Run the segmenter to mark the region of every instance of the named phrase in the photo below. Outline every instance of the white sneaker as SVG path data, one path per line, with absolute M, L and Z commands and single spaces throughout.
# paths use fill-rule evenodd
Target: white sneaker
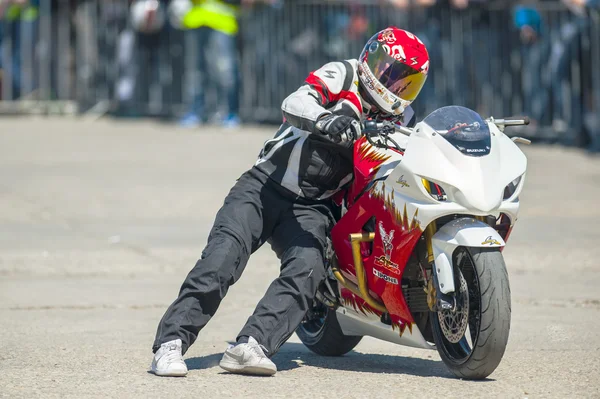
M 182 357 L 182 343 L 181 339 L 177 339 L 162 344 L 155 354 L 153 359 L 151 368 L 153 373 L 159 376 L 172 376 L 177 377 L 186 376 L 188 372 L 187 367 Z
M 265 354 L 266 349 L 260 345 L 253 337 L 249 337 L 248 342 L 235 345 L 230 345 L 224 354 L 222 359 L 219 364 L 221 368 L 232 373 L 258 375 L 265 375 L 269 376 L 275 374 L 277 370 L 276 366 Z

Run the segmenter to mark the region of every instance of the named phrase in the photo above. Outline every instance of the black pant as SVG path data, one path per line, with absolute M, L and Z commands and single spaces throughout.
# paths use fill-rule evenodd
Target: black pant
M 329 204 L 294 198 L 293 194 L 270 180 L 265 174 L 253 168 L 241 176 L 226 198 L 223 206 L 218 213 L 201 258 L 187 276 L 175 301 L 168 309 L 159 324 L 153 348 L 154 353 L 162 343 L 181 338 L 184 353 L 195 341 L 199 332 L 216 312 L 229 287 L 239 279 L 251 254 L 258 250 L 267 239 L 281 261 L 280 275 L 272 283 L 238 336 L 251 336 L 267 348 L 269 357 L 291 336 L 311 305 L 318 286 L 325 279 L 324 255 L 327 233 L 332 225 L 332 211 Z

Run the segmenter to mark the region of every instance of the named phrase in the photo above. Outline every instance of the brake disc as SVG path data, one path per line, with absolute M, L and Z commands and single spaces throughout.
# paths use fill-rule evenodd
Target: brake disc
M 469 300 L 467 283 L 461 272 L 459 272 L 459 276 L 460 284 L 458 292 L 455 295 L 455 306 L 451 309 L 437 311 L 440 326 L 445 338 L 452 343 L 458 343 L 463 337 L 466 331 L 468 325 L 469 309 Z

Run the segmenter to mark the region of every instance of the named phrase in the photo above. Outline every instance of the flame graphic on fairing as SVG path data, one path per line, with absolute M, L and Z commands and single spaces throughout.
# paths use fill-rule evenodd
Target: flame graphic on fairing
M 357 312 L 359 312 L 365 315 L 370 314 L 380 317 L 383 314 L 377 310 L 372 308 L 367 304 L 360 298 L 356 297 L 353 293 L 348 296 L 341 299 L 345 307 L 351 307 Z
M 390 155 L 380 153 L 378 150 L 365 141 L 360 143 L 358 155 L 361 159 L 369 162 L 376 163 L 376 165 L 372 167 L 372 171 L 378 170 L 384 162 L 390 159 Z
M 381 183 L 375 185 L 372 191 L 373 196 L 383 201 L 385 207 L 392 215 L 395 219 L 397 224 L 402 227 L 402 230 L 407 231 L 411 231 L 417 228 L 421 230 L 420 222 L 417 218 L 418 214 L 418 207 L 411 219 L 409 219 L 407 209 L 406 202 L 404 204 L 402 213 L 396 206 L 397 204 L 394 195 L 395 191 L 393 188 L 386 193 L 385 181 Z
M 342 297 L 343 295 L 342 302 L 345 307 L 350 307 L 358 313 L 361 313 L 366 316 L 370 314 L 378 317 L 382 317 L 382 313 L 370 307 L 363 299 L 358 297 L 354 294 L 350 292 L 347 296 L 343 294 L 347 291 L 343 290 Z M 391 315 L 392 321 L 391 326 L 393 331 L 399 330 L 398 331 L 401 337 L 407 328 L 412 335 L 412 323 L 405 323 L 401 321 L 397 320 L 397 316 Z

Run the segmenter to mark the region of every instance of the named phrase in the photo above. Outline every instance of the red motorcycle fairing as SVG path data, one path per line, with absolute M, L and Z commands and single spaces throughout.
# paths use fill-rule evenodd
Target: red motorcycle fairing
M 422 232 L 420 224 L 417 218 L 418 210 L 412 215 L 408 216 L 406 204 L 400 209 L 401 203 L 394 200 L 394 191 L 385 188 L 385 182 L 378 181 L 353 203 L 345 214 L 332 229 L 331 234 L 333 246 L 338 259 L 340 270 L 347 276 L 356 281 L 356 274 L 349 235 L 353 233 L 363 232 L 366 224 L 374 217 L 375 224 L 371 226 L 371 232 L 374 226 L 375 238 L 373 243 L 361 243 L 361 253 L 369 289 L 371 296 L 383 303 L 390 314 L 393 328 L 399 328 L 401 336 L 407 326 L 411 332 L 414 321 L 401 290 L 401 278 L 409 258 Z M 355 153 L 354 162 L 355 176 L 349 200 L 356 198 L 373 178 L 379 168 L 390 156 L 378 151 L 362 138 L 355 145 Z M 381 312 L 371 307 L 362 299 L 343 287 L 341 293 L 344 304 L 364 314 L 369 313 L 381 316 Z
M 381 165 L 390 159 L 390 155 L 381 152 L 368 143 L 365 137 L 362 137 L 354 143 L 354 176 L 353 183 L 349 190 L 348 201 L 348 207 L 352 206 L 357 198 L 363 191 L 367 185 L 371 182 Z

